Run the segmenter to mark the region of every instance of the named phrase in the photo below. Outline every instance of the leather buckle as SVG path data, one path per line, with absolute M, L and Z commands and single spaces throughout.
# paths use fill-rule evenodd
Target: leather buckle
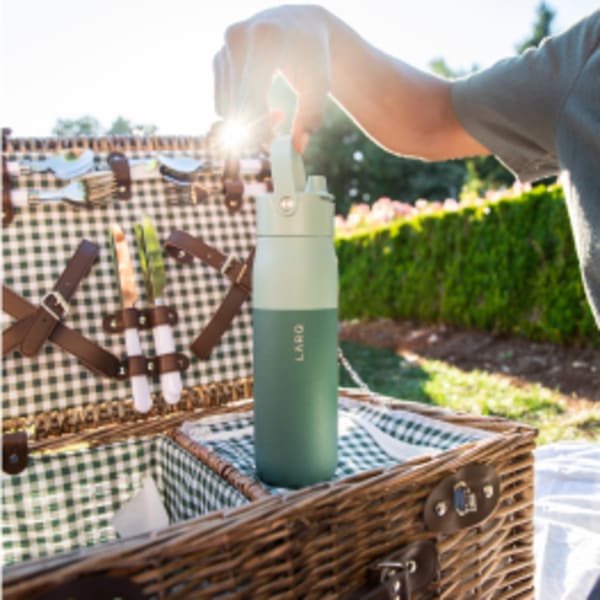
M 223 264 L 220 269 L 220 273 L 224 275 L 227 275 L 228 271 L 233 267 L 236 262 L 239 262 L 238 258 L 235 255 L 231 254 L 226 257 L 226 258 Z
M 248 269 L 248 262 L 243 262 L 237 277 L 235 281 L 236 285 L 240 286 L 247 294 L 251 294 L 251 289 L 243 280 L 245 276 Z
M 40 302 L 40 307 L 42 308 L 56 320 L 61 321 L 68 313 L 70 306 L 69 304 L 62 294 L 57 290 L 52 290 L 45 295 Z M 52 298 L 57 308 L 60 308 L 61 312 L 60 314 L 47 303 Z

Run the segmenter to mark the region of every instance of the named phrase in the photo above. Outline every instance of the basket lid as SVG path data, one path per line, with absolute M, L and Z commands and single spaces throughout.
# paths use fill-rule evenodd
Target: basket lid
M 128 237 L 139 300 L 135 307 L 145 309 L 152 304 L 147 294 L 134 231 L 145 214 L 151 218 L 162 243 L 176 230 L 184 231 L 229 257 L 243 260 L 250 255 L 255 239 L 255 194 L 264 191 L 264 162 L 256 154 L 244 153 L 236 169 L 210 137 L 8 138 L 4 141 L 4 157 L 11 169 L 10 194 L 27 198 L 32 190 L 54 190 L 70 183 L 49 172 L 31 168 L 32 161 L 42 162 L 52 154 L 80 153 L 87 148 L 95 153 L 93 168 L 108 172 L 110 155 L 116 152 L 132 167 L 164 156 L 170 159 L 148 176 L 131 175 L 129 200 L 112 197 L 106 202 L 80 208 L 61 202 L 41 201 L 14 208 L 12 221 L 3 228 L 4 285 L 35 307 L 52 290 L 82 239 L 99 245 L 99 257 L 73 294 L 62 323 L 120 359 L 125 359 L 124 333 L 108 333 L 102 325 L 108 314 L 120 314 L 122 306 L 110 244 L 110 224 L 118 224 Z M 199 260 L 186 264 L 173 260 L 163 251 L 167 280 L 163 302 L 177 311 L 178 321 L 173 328 L 176 351 L 189 357 L 190 365 L 182 376 L 185 391 L 179 404 L 167 407 L 161 398 L 160 378 L 150 380 L 154 403 L 150 416 L 182 410 L 193 410 L 204 404 L 220 403 L 245 395 L 252 372 L 252 336 L 250 304 L 246 302 L 207 359 L 198 359 L 190 349 L 193 341 L 215 314 L 232 284 L 225 274 Z M 130 381 L 101 377 L 87 369 L 79 360 L 50 341 L 45 343 L 38 355 L 29 358 L 14 350 L 3 359 L 3 429 L 51 423 L 74 429 L 113 420 L 137 420 L 140 416 L 132 407 Z M 157 355 L 151 328 L 139 331 L 142 352 L 147 358 Z M 227 202 L 224 171 L 229 182 L 237 175 L 236 187 L 240 202 L 235 212 Z M 15 324 L 15 318 L 3 313 L 3 329 Z M 182 174 L 173 173 L 173 165 L 185 164 Z M 219 392 L 229 389 L 230 397 Z

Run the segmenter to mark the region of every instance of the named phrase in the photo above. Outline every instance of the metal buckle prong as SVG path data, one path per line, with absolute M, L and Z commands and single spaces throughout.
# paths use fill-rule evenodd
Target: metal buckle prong
M 53 290 L 44 295 L 40 303 L 40 307 L 50 314 L 52 317 L 58 321 L 60 321 L 65 317 L 68 312 L 70 307 L 67 301 L 61 293 L 57 290 Z M 52 297 L 57 305 L 62 309 L 62 315 L 59 315 L 55 310 L 48 306 L 47 302 L 50 297 Z
M 230 268 L 232 267 L 234 263 L 238 261 L 237 257 L 235 255 L 231 254 L 226 257 L 226 258 L 223 264 L 220 269 L 221 274 L 226 275 Z

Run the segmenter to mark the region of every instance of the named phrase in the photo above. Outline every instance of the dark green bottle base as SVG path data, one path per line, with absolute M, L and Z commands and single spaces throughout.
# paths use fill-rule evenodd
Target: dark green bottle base
M 328 480 L 334 475 L 337 462 L 337 404 L 338 382 L 337 347 L 338 325 L 336 309 L 300 311 L 277 311 L 254 309 L 254 341 L 255 457 L 258 477 L 266 483 L 278 487 L 298 488 Z

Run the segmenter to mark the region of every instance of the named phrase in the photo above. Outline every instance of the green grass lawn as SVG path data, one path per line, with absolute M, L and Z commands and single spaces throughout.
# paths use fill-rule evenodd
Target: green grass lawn
M 373 348 L 345 341 L 342 345 L 343 352 L 357 372 L 373 391 L 401 399 L 437 405 L 474 414 L 499 416 L 531 425 L 539 430 L 538 444 L 565 440 L 591 440 L 600 441 L 600 407 L 593 403 L 571 399 L 540 385 L 524 384 L 515 385 L 506 376 L 480 371 L 463 371 L 444 362 L 415 357 L 408 360 L 387 349 Z M 341 369 L 341 386 L 355 386 L 348 374 Z

